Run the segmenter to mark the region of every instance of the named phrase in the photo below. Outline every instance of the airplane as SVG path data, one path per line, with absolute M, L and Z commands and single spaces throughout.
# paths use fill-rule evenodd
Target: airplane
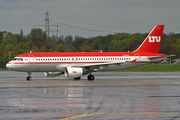
M 163 54 L 159 53 L 160 44 L 161 44 L 162 37 L 164 26 L 165 25 L 156 25 L 139 47 L 138 49 L 132 52 L 51 52 L 31 53 L 33 52 L 21 54 L 17 56 L 11 61 L 9 61 L 6 65 L 7 68 L 11 70 L 18 71 L 27 72 L 28 74 L 26 80 L 31 80 L 31 73 L 34 72 L 44 72 L 45 76 L 48 77 L 54 77 L 59 76 L 63 74 L 68 78 L 74 78 L 75 80 L 79 80 L 83 76 L 81 75 L 89 74 L 87 77 L 88 80 L 95 80 L 95 76 L 91 74 L 93 73 L 91 72 L 106 71 L 114 71 L 128 69 L 152 63 L 155 63 L 168 57 L 166 54 Z

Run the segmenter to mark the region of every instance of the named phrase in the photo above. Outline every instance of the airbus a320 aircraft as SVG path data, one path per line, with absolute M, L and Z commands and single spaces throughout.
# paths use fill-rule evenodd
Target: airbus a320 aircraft
M 92 72 L 103 71 L 115 71 L 120 70 L 127 69 L 140 66 L 151 63 L 154 63 L 167 57 L 167 55 L 158 53 L 159 52 L 160 44 L 161 43 L 164 26 L 165 25 L 156 25 L 137 50 L 136 50 L 132 52 L 71 52 L 67 53 L 65 52 L 45 53 L 47 52 L 41 53 L 27 53 L 16 56 L 13 60 L 8 62 L 6 65 L 7 68 L 11 70 L 27 72 L 28 73 L 27 80 L 31 80 L 31 73 L 34 72 L 44 72 L 46 77 L 54 77 L 59 76 L 64 73 L 67 78 L 75 78 L 73 79 L 78 80 L 80 79 L 82 75 L 89 74 L 87 78 L 89 80 L 94 80 L 95 78 L 93 74 L 92 76 Z

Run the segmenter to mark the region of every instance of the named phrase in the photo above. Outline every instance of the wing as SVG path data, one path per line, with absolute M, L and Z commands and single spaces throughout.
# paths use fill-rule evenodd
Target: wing
M 150 59 L 152 61 L 158 61 L 163 60 L 167 58 L 177 56 L 173 54 L 172 55 L 162 56 L 151 56 L 147 58 Z
M 136 61 L 137 59 L 132 60 L 134 61 L 128 61 L 122 62 L 118 61 L 114 62 L 108 62 L 96 63 L 82 64 L 75 64 L 77 63 L 71 64 L 65 67 L 83 67 L 81 68 L 89 67 L 93 68 L 102 66 L 115 65 L 119 65 L 127 63 L 136 63 Z
M 112 65 L 115 64 L 113 65 L 117 65 L 120 64 L 118 65 L 125 63 L 123 62 L 108 62 L 104 63 L 93 63 L 81 65 L 83 67 L 87 67 L 100 66 Z

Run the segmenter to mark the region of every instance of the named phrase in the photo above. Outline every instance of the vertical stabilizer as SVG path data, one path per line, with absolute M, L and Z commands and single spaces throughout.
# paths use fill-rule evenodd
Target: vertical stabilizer
M 158 53 L 159 51 L 160 46 L 162 38 L 163 31 L 164 29 L 164 25 L 156 25 L 150 33 L 143 42 L 140 46 L 135 52 L 145 52 Z

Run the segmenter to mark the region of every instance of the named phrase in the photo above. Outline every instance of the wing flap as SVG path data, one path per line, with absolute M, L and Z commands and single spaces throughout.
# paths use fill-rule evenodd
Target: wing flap
M 118 62 L 120 61 L 116 62 L 111 62 L 101 63 L 97 63 L 85 64 L 81 66 L 83 67 L 87 67 L 100 66 L 114 65 L 120 65 L 126 63 L 135 63 L 136 59 L 132 61 Z
M 122 64 L 122 62 L 109 62 L 105 63 L 96 63 L 86 64 L 82 65 L 82 67 L 86 67 L 97 66 L 102 66 L 107 65 L 118 64 Z
M 177 56 L 173 54 L 172 55 L 162 56 L 151 56 L 147 58 L 151 60 L 166 59 L 167 58 Z

